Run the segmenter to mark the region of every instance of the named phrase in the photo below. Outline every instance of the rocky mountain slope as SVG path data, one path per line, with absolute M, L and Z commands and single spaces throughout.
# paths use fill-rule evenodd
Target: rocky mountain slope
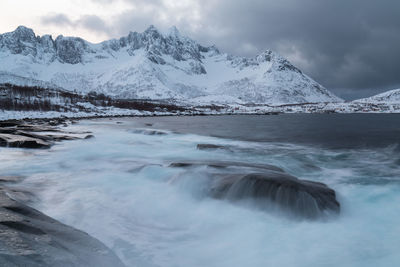
M 352 102 L 374 103 L 400 103 L 400 89 L 394 89 L 396 90 L 392 90 L 379 94 L 366 98 L 355 100 Z
M 0 83 L 12 83 L 20 85 L 63 88 L 72 91 L 86 93 L 94 91 L 118 98 L 141 99 L 167 99 L 185 103 L 273 103 L 339 102 L 343 101 L 303 73 L 284 58 L 271 51 L 266 51 L 253 58 L 239 57 L 220 52 L 215 46 L 205 47 L 189 38 L 181 35 L 175 27 L 167 34 L 161 34 L 153 25 L 142 33 L 130 32 L 127 36 L 95 44 L 90 43 L 80 38 L 59 36 L 54 39 L 50 35 L 36 36 L 32 29 L 21 26 L 14 31 L 0 35 Z

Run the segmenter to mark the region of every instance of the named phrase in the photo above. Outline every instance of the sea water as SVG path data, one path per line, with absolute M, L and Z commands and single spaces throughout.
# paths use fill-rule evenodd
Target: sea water
M 113 250 L 127 266 L 219 266 L 394 266 L 400 266 L 400 115 L 281 115 L 277 116 L 239 116 L 102 119 L 82 121 L 77 124 L 69 126 L 68 130 L 93 131 L 94 139 L 61 142 L 48 150 L 0 149 L 0 175 L 15 175 L 24 177 L 22 182 L 14 186 L 34 193 L 30 205 L 62 222 L 84 231 L 97 238 Z M 184 161 L 201 162 L 224 161 L 274 165 L 301 179 L 323 182 L 336 191 L 341 207 L 341 215 L 319 220 L 304 220 L 258 209 L 250 204 L 232 202 L 210 198 L 205 189 L 212 170 L 204 166 L 189 169 L 169 167 L 171 163 Z M 197 144 L 219 144 L 223 149 L 199 150 Z

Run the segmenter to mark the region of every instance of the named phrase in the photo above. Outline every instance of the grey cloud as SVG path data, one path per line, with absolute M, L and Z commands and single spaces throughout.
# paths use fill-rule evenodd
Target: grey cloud
M 341 88 L 348 88 L 356 94 L 359 90 L 369 88 L 377 88 L 376 92 L 392 88 L 400 83 L 400 69 L 397 64 L 400 58 L 400 20 L 397 13 L 400 8 L 400 2 L 384 0 L 379 2 L 371 0 L 358 0 L 348 1 L 342 0 L 330 1 L 310 0 L 296 1 L 292 0 L 272 1 L 248 1 L 229 5 L 229 1 L 209 1 L 210 5 L 206 5 L 202 13 L 207 14 L 207 20 L 210 24 L 222 29 L 229 34 L 221 38 L 216 37 L 215 41 L 229 51 L 245 54 L 240 45 L 241 43 L 248 42 L 257 47 L 259 52 L 266 48 L 274 49 L 290 59 L 307 73 L 330 89 Z M 293 56 L 293 51 L 298 51 L 299 55 Z
M 108 26 L 105 21 L 101 18 L 95 15 L 87 15 L 83 16 L 76 20 L 71 19 L 65 14 L 58 13 L 60 14 L 50 14 L 46 16 L 41 18 L 41 24 L 50 24 L 58 26 L 66 26 L 70 27 L 75 28 L 79 27 L 87 29 L 91 31 L 108 34 L 110 30 Z
M 79 20 L 85 27 L 95 31 L 107 33 L 111 38 L 126 34 L 130 31 L 141 31 L 153 24 L 162 30 L 175 24 L 181 32 L 206 45 L 216 44 L 221 50 L 240 55 L 253 56 L 267 49 L 275 50 L 289 59 L 306 73 L 328 88 L 342 96 L 349 98 L 368 95 L 400 86 L 400 69 L 398 65 L 400 58 L 400 21 L 398 13 L 400 9 L 400 1 L 394 0 L 304 0 L 300 1 L 296 0 L 193 0 L 188 7 L 179 7 L 168 5 L 166 0 L 91 0 L 106 5 L 111 4 L 115 1 L 123 1 L 130 6 L 125 11 L 106 23 L 99 18 L 89 18 Z M 68 18 L 54 16 L 45 21 L 68 25 Z
M 105 21 L 99 17 L 94 15 L 85 15 L 87 16 L 83 16 L 78 20 L 77 20 L 75 24 L 90 30 L 97 32 L 109 33 L 109 28 Z
M 71 26 L 75 24 L 70 20 L 68 16 L 64 14 L 50 14 L 45 17 L 42 17 L 41 19 L 41 23 L 44 24 L 50 24 L 62 26 Z

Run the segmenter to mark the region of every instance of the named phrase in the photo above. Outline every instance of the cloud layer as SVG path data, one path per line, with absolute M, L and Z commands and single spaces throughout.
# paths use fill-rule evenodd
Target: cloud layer
M 185 0 L 179 1 L 165 0 L 90 0 L 94 4 L 106 9 L 114 5 L 124 5 L 124 9 L 116 15 L 106 17 L 88 12 L 78 18 L 71 19 L 72 14 L 54 13 L 41 17 L 42 24 L 52 24 L 64 27 L 83 28 L 90 31 L 101 33 L 111 38 L 125 35 L 131 30 L 141 31 L 152 24 L 163 30 L 175 24 L 185 34 L 204 44 L 215 44 L 222 50 L 239 55 L 252 56 L 266 49 L 273 49 L 289 59 L 296 65 L 322 84 L 345 98 L 351 98 L 365 96 L 400 86 L 400 68 L 397 64 L 400 60 L 400 19 L 398 13 L 400 9 L 400 1 L 394 0 L 304 0 L 300 1 L 296 0 Z

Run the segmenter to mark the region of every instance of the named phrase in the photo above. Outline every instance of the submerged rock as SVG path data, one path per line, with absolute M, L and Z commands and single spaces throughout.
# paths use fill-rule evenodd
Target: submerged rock
M 202 150 L 207 150 L 224 149 L 229 150 L 229 148 L 227 146 L 211 144 L 197 144 L 197 149 Z
M 265 171 L 261 173 L 239 174 L 227 175 L 220 179 L 216 180 L 211 190 L 212 197 L 222 198 L 234 201 L 239 200 L 251 199 L 257 201 L 258 207 L 265 208 L 276 206 L 285 211 L 289 211 L 290 213 L 304 218 L 315 219 L 322 216 L 332 214 L 338 214 L 340 211 L 340 205 L 336 198 L 335 191 L 322 183 L 304 180 L 299 179 L 283 172 L 273 171 Z
M 161 131 L 154 130 L 140 129 L 136 129 L 138 130 L 134 130 L 133 133 L 137 134 L 152 135 L 165 135 L 168 133 Z
M 0 266 L 78 266 L 111 266 L 116 267 L 124 265 L 114 253 L 99 241 L 85 233 L 63 224 L 55 220 L 32 208 L 10 198 L 6 189 L 0 188 Z
M 22 177 L 20 176 L 1 176 L 0 174 L 0 183 L 14 183 L 18 182 L 22 180 Z
M 268 164 L 261 164 L 251 163 L 232 161 L 183 161 L 181 162 L 174 162 L 169 165 L 171 167 L 179 167 L 183 168 L 192 167 L 205 166 L 224 169 L 225 168 L 246 168 L 258 170 L 258 171 L 263 170 L 270 170 L 282 172 L 284 170 L 276 166 Z
M 85 136 L 84 139 L 90 139 L 94 138 L 94 135 L 90 135 L 92 134 Z

